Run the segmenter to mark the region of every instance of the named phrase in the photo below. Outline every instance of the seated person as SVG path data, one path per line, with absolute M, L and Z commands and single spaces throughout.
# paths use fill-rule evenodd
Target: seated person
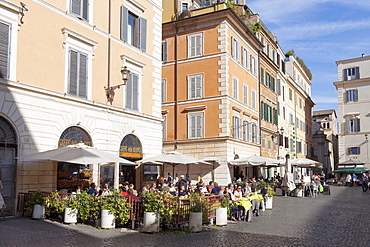
M 234 191 L 234 194 L 235 200 L 239 200 L 243 197 L 242 188 L 241 186 L 238 186 L 236 191 Z

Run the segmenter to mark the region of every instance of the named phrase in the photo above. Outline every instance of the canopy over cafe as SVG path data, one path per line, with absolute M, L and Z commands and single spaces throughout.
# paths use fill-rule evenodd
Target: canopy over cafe
M 140 187 L 140 176 L 136 174 L 136 166 L 119 163 L 118 165 L 118 169 L 116 169 L 116 163 L 100 164 L 93 164 L 83 165 L 64 162 L 58 162 L 57 169 L 57 190 L 68 192 L 74 191 L 79 186 L 87 189 L 92 181 L 99 184 L 102 186 L 107 183 L 112 187 L 113 185 L 116 189 L 120 183 L 121 184 L 126 181 L 133 184 L 137 187 Z M 141 142 L 134 134 L 128 134 L 122 139 L 119 150 L 119 156 L 133 162 L 134 162 L 143 158 Z M 62 134 L 59 140 L 58 145 L 59 148 L 79 143 L 83 143 L 89 146 L 93 146 L 92 140 L 88 133 L 84 129 L 74 126 L 65 130 Z

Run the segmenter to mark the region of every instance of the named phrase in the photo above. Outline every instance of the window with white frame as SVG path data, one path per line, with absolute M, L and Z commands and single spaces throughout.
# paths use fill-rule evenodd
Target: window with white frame
M 252 57 L 252 68 L 251 68 L 253 75 L 257 76 L 258 74 L 257 60 L 253 55 Z
M 168 60 L 168 45 L 167 41 L 162 41 L 162 60 L 163 62 L 167 62 Z
M 252 139 L 252 134 L 251 127 L 250 123 L 246 120 L 244 120 L 243 124 L 244 140 L 250 142 Z
M 129 10 L 125 6 L 121 6 L 121 39 L 129 44 L 138 48 L 146 52 L 147 34 L 147 21 L 145 18 L 141 17 L 137 14 Z
M 344 81 L 358 79 L 360 78 L 359 71 L 359 67 L 353 67 L 355 68 L 350 68 L 344 69 L 343 73 L 344 77 Z
M 136 111 L 140 110 L 139 109 L 139 75 L 135 73 L 131 72 L 130 71 L 129 78 L 126 83 L 126 92 L 125 99 L 126 101 L 125 108 L 128 109 Z
M 201 33 L 196 33 L 198 34 L 193 34 L 188 36 L 188 57 L 194 57 L 203 55 L 203 34 Z
M 192 75 L 188 76 L 188 81 L 189 99 L 192 99 L 199 98 L 203 97 L 203 74 L 198 74 L 196 75 Z
M 162 103 L 166 102 L 166 80 L 164 79 L 162 79 L 161 86 L 161 101 Z
M 284 121 L 286 118 L 286 110 L 284 106 L 282 107 L 283 117 Z
M 251 123 L 251 127 L 252 135 L 251 133 L 252 138 L 252 142 L 258 144 L 260 144 L 259 126 L 255 123 Z
M 87 21 L 89 20 L 89 0 L 70 0 L 70 13 L 71 13 L 81 19 Z
M 360 130 L 360 119 L 358 118 L 348 118 L 347 121 L 347 132 L 350 133 L 359 132 Z
M 203 131 L 204 119 L 203 121 L 204 116 L 203 113 L 193 113 L 188 115 L 188 119 L 189 133 L 188 132 L 189 139 L 195 138 L 199 138 L 203 137 Z
M 83 98 L 87 98 L 88 82 L 88 55 L 77 50 L 70 48 L 68 58 L 69 63 L 68 74 L 68 89 L 67 94 Z
M 358 90 L 356 89 L 350 89 L 352 90 L 347 90 L 346 93 L 346 102 L 357 102 L 358 100 Z
M 297 141 L 297 153 L 301 154 L 302 152 L 302 142 L 301 141 Z
M 234 77 L 233 78 L 233 97 L 236 99 L 238 99 L 238 78 Z
M 247 48 L 243 47 L 242 52 L 242 63 L 245 68 L 249 68 L 249 54 Z
M 241 139 L 242 139 L 242 130 L 243 132 L 242 120 L 241 118 L 237 116 L 233 116 L 233 134 L 234 138 Z
M 238 40 L 234 37 L 232 37 L 232 41 L 231 42 L 232 46 L 231 47 L 232 53 L 232 57 L 238 61 L 240 60 L 240 44 Z
M 248 86 L 249 85 L 245 84 L 243 86 L 243 103 L 246 105 L 248 105 Z
M 151 165 L 144 165 L 144 179 L 147 180 L 153 180 L 157 179 L 160 173 L 160 171 L 159 166 Z
M 252 108 L 255 109 L 256 109 L 256 92 L 253 88 L 252 90 Z
M 181 10 L 184 11 L 189 9 L 189 6 L 187 2 L 181 2 Z

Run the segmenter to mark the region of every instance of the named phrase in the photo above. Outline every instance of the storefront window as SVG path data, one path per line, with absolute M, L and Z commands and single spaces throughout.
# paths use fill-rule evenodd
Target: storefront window
M 144 179 L 147 180 L 154 180 L 158 178 L 159 174 L 159 166 L 145 165 L 144 166 Z
M 91 181 L 92 172 L 89 165 L 83 165 L 67 163 L 62 162 L 58 162 L 57 181 L 57 190 L 62 190 L 70 193 L 74 191 L 79 187 L 84 188 L 88 188 Z

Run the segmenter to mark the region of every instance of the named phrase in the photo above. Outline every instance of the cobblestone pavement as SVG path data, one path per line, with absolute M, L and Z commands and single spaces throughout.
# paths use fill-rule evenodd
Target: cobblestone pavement
M 369 228 L 370 216 L 369 212 L 370 192 L 364 193 L 360 187 L 345 187 L 331 186 L 331 195 L 320 195 L 316 198 L 275 197 L 273 210 L 261 212 L 260 217 L 254 217 L 252 222 L 243 222 L 231 223 L 224 227 L 205 227 L 205 231 L 199 233 L 182 235 L 178 234 L 150 234 L 124 229 L 101 230 L 85 225 L 66 225 L 46 220 L 32 220 L 28 218 L 9 218 L 5 221 L 0 221 L 0 246 L 125 246 L 174 246 L 179 247 L 184 246 L 188 247 L 223 246 L 227 247 L 238 246 L 345 246 L 370 246 L 370 239 Z

